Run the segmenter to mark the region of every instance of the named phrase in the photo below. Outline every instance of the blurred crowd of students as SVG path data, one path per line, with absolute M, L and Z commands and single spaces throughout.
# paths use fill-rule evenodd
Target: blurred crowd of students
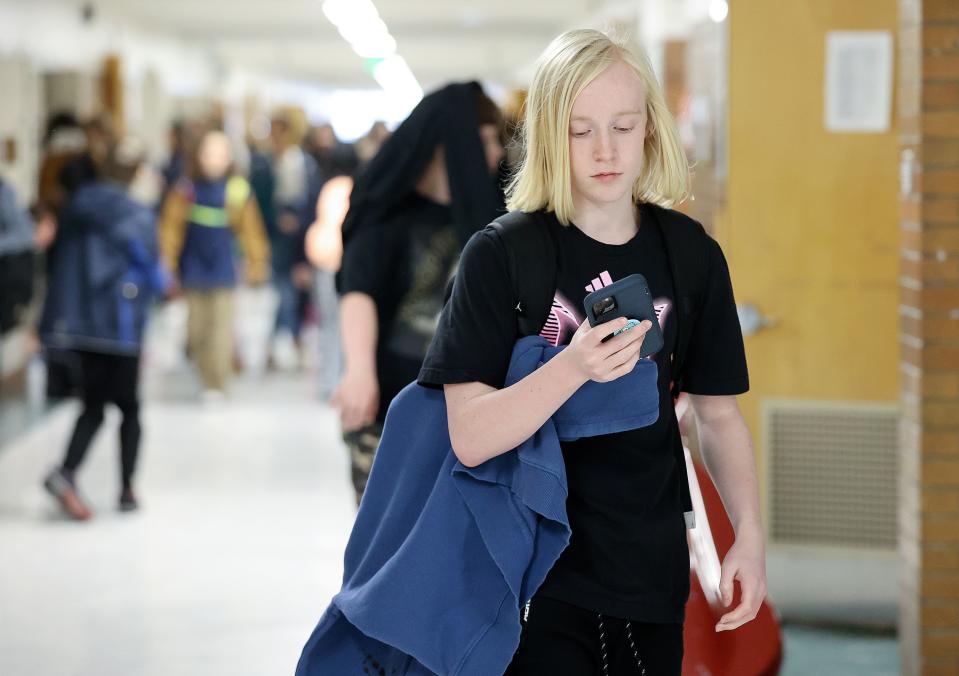
M 210 403 L 226 398 L 236 369 L 290 371 L 315 367 L 319 396 L 338 408 L 357 500 L 361 498 L 390 400 L 415 376 L 429 346 L 461 250 L 470 235 L 503 211 L 503 186 L 510 160 L 507 141 L 523 99 L 515 99 L 505 115 L 476 82 L 448 84 L 424 98 L 392 135 L 381 121 L 353 145 L 340 141 L 329 123 L 310 128 L 301 109 L 283 108 L 274 113 L 265 138 L 232 139 L 218 119 L 177 121 L 169 127 L 169 154 L 161 166 L 149 164 L 145 145 L 133 137 L 115 135 L 107 117 L 81 123 L 69 113 L 51 116 L 44 139 L 36 202 L 28 212 L 7 183 L 0 181 L 0 254 L 4 264 L 3 331 L 19 323 L 33 324 L 46 366 L 48 396 L 78 395 L 84 403 L 61 462 L 44 478 L 44 485 L 71 517 L 85 521 L 92 515 L 77 486 L 76 475 L 110 402 L 121 410 L 119 509 L 138 508 L 134 479 L 141 436 L 139 383 L 145 328 L 156 300 L 181 300 L 187 309 L 185 353 L 194 366 L 199 384 L 197 396 Z M 260 359 L 244 359 L 237 328 L 248 315 L 264 312 L 249 299 L 264 291 L 271 296 L 269 327 Z M 35 278 L 41 288 L 38 317 L 25 316 Z M 306 324 L 315 327 L 317 340 L 302 340 Z
M 288 108 L 273 115 L 268 138 L 236 143 L 216 120 L 181 120 L 170 126 L 168 159 L 161 167 L 149 164 L 145 145 L 135 137 L 115 135 L 107 116 L 81 122 L 66 112 L 51 116 L 44 136 L 35 203 L 28 208 L 9 182 L 0 178 L 0 255 L 3 293 L 0 299 L 0 331 L 30 324 L 47 365 L 47 393 L 54 397 L 78 395 L 84 403 L 61 462 L 44 478 L 44 485 L 71 517 L 84 521 L 93 515 L 77 488 L 76 475 L 110 402 L 121 410 L 119 508 L 127 512 L 139 506 L 133 483 L 140 442 L 139 398 L 140 361 L 146 325 L 156 299 L 183 299 L 188 309 L 185 351 L 195 365 L 203 400 L 223 399 L 238 365 L 235 327 L 237 287 L 272 287 L 276 311 L 271 323 L 268 365 L 275 370 L 298 370 L 303 361 L 299 341 L 305 318 L 321 324 L 321 391 L 327 397 L 337 384 L 340 371 L 337 298 L 333 282 L 342 254 L 339 227 L 348 204 L 353 175 L 372 158 L 389 133 L 381 122 L 356 144 L 341 143 L 328 123 L 309 129 L 300 110 Z

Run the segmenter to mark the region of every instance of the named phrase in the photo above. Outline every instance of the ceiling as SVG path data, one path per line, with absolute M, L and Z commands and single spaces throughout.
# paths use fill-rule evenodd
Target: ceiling
M 209 51 L 226 67 L 238 67 L 326 87 L 375 87 L 363 65 L 321 11 L 321 0 L 166 0 L 162 3 L 137 0 L 91 0 L 98 10 L 145 30 L 184 40 Z M 425 90 L 452 79 L 476 78 L 508 85 L 530 64 L 553 37 L 571 27 L 585 24 L 599 5 L 610 4 L 597 0 L 460 0 L 374 0 L 381 16 L 398 42 L 398 53 L 403 56 Z

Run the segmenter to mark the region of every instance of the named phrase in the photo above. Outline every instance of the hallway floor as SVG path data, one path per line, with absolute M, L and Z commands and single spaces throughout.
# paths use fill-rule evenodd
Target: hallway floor
M 81 490 L 96 511 L 93 521 L 77 524 L 64 519 L 39 484 L 42 476 L 58 458 L 78 410 L 73 402 L 58 407 L 36 426 L 0 450 L 0 672 L 6 676 L 170 676 L 174 674 L 243 675 L 292 674 L 301 647 L 341 580 L 343 551 L 354 513 L 346 456 L 336 435 L 333 413 L 316 402 L 306 379 L 239 384 L 231 400 L 208 407 L 196 401 L 158 396 L 144 406 L 144 439 L 138 485 L 142 510 L 126 515 L 114 511 L 118 491 L 117 418 L 109 415 L 79 476 Z

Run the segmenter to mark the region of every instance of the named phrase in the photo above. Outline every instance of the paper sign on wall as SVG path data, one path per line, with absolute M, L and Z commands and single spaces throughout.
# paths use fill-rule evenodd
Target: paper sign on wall
M 827 34 L 825 70 L 825 126 L 829 132 L 865 132 L 879 133 L 886 132 L 890 129 L 891 106 L 893 79 L 893 39 L 891 33 L 886 31 L 832 31 Z

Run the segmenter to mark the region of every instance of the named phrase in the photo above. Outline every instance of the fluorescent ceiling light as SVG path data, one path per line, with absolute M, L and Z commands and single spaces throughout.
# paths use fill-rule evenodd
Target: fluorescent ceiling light
M 375 19 L 361 23 L 357 22 L 340 25 L 338 28 L 340 35 L 348 42 L 352 44 L 370 38 L 375 38 L 389 35 L 389 31 L 385 23 L 378 17 Z
M 324 0 L 322 8 L 325 15 L 358 56 L 369 60 L 367 66 L 374 78 L 387 94 L 396 101 L 396 106 L 408 106 L 407 110 L 412 109 L 423 96 L 422 89 L 405 61 L 396 52 L 397 47 L 396 40 L 390 35 L 387 25 L 381 18 L 372 0 Z
M 356 53 L 363 58 L 386 58 L 395 54 L 396 50 L 396 42 L 394 38 L 388 34 L 385 36 L 376 36 L 370 39 L 365 39 L 359 42 L 355 42 L 351 45 Z
M 397 54 L 380 61 L 373 66 L 372 75 L 388 95 L 395 98 L 397 106 L 412 109 L 423 96 L 423 91 L 404 59 Z
M 379 15 L 371 0 L 325 0 L 322 6 L 323 12 L 332 23 L 339 28 L 346 25 L 355 24 L 361 24 L 379 19 Z
M 725 0 L 711 0 L 708 11 L 710 17 L 714 22 L 719 23 L 723 22 L 727 18 L 729 9 L 728 2 Z
M 386 91 L 395 90 L 418 89 L 419 85 L 404 59 L 399 54 L 379 61 L 373 68 L 373 77 Z

